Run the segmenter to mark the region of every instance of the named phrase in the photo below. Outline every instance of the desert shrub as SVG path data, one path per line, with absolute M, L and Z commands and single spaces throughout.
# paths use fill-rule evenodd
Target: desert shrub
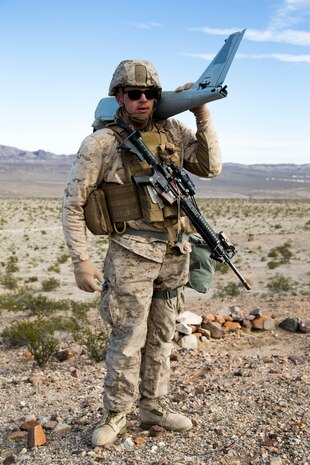
M 267 264 L 268 268 L 273 269 L 274 269 L 280 265 L 282 263 L 277 262 L 279 261 L 272 260 L 270 261 L 268 261 Z
M 89 356 L 91 360 L 97 363 L 105 359 L 107 349 L 108 331 L 105 327 L 100 330 L 92 330 L 89 326 L 85 326 L 81 329 L 80 329 L 73 334 L 74 339 L 80 344 L 84 345 L 86 348 Z
M 5 289 L 12 290 L 16 290 L 18 287 L 18 280 L 12 273 L 8 273 L 8 272 L 0 276 L 0 282 L 3 286 Z
M 28 346 L 30 352 L 37 363 L 41 367 L 45 366 L 52 356 L 56 354 L 59 348 L 59 344 L 57 340 L 53 336 L 39 332 L 36 332 L 30 340 Z
M 215 292 L 215 297 L 224 297 L 228 296 L 232 297 L 240 295 L 240 285 L 233 282 L 231 282 L 223 286 L 222 285 L 216 293 Z
M 267 287 L 270 292 L 275 293 L 279 293 L 292 291 L 293 284 L 291 279 L 290 277 L 286 277 L 282 274 L 281 273 L 277 273 L 276 275 L 268 280 Z
M 273 269 L 283 264 L 289 263 L 290 259 L 292 258 L 293 254 L 291 250 L 291 244 L 290 242 L 286 242 L 281 246 L 276 247 L 270 250 L 270 251 L 267 256 L 274 259 L 267 262 L 267 266 L 271 269 Z
M 309 229 L 310 231 L 310 220 L 309 220 L 305 223 L 304 228 L 304 230 L 308 231 Z
M 60 271 L 60 267 L 59 264 L 55 264 L 50 266 L 49 266 L 47 270 L 50 272 L 60 273 L 61 269 Z
M 55 278 L 49 278 L 47 279 L 42 281 L 42 288 L 45 292 L 49 292 L 53 290 L 54 290 L 60 286 L 60 280 Z
M 29 312 L 33 314 L 48 313 L 59 310 L 66 311 L 70 310 L 72 305 L 70 300 L 63 300 L 57 301 L 50 299 L 42 294 L 34 295 L 33 293 L 23 289 L 18 292 L 10 293 L 5 293 L 0 295 L 0 307 L 5 310 L 9 311 L 18 312 Z
M 216 262 L 216 271 L 220 272 L 222 274 L 226 274 L 228 272 L 229 268 L 227 264 L 225 263 Z
M 25 281 L 27 283 L 37 282 L 38 281 L 38 277 L 36 276 L 32 276 L 28 277 Z
M 23 346 L 28 344 L 30 340 L 34 339 L 34 335 L 37 331 L 43 334 L 53 334 L 55 330 L 55 326 L 53 321 L 42 317 L 38 317 L 33 321 L 27 320 L 16 321 L 2 331 L 1 337 L 3 342 L 6 347 L 16 347 Z
M 28 340 L 27 334 L 30 328 L 29 329 L 30 322 L 25 320 L 25 321 L 14 322 L 13 324 L 6 328 L 2 331 L 1 336 L 2 341 L 6 347 L 10 348 L 11 347 L 16 347 L 23 346 L 27 344 Z
M 69 255 L 66 253 L 62 253 L 57 259 L 57 263 L 62 264 L 66 262 L 67 262 L 68 258 L 69 260 Z
M 6 269 L 7 273 L 12 273 L 18 271 L 19 271 L 18 261 L 18 257 L 15 255 L 11 255 L 8 259 L 6 266 Z
M 10 327 L 4 329 L 1 335 L 2 341 L 6 347 L 17 347 L 27 345 L 29 350 L 37 364 L 41 367 L 45 366 L 52 356 L 53 356 L 57 353 L 59 346 L 57 339 L 53 335 L 53 334 L 57 327 L 53 321 L 39 316 L 34 321 L 25 320 L 13 323 Z

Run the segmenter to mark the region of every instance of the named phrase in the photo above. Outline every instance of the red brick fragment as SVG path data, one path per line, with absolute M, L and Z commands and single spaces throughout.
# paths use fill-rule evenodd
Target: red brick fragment
M 252 321 L 252 326 L 254 329 L 265 330 L 271 330 L 275 329 L 275 327 L 274 320 L 271 318 L 267 316 L 259 316 Z
M 241 326 L 239 322 L 226 321 L 224 324 L 224 327 L 225 331 L 233 332 L 234 331 L 238 331 L 236 330 L 241 329 Z
M 216 314 L 215 317 L 215 321 L 222 325 L 226 322 L 224 321 L 226 321 L 224 316 L 222 315 L 220 315 Z
M 31 448 L 38 446 L 44 445 L 46 442 L 46 436 L 43 429 L 41 425 L 40 424 L 35 426 L 29 431 L 28 438 L 28 447 Z

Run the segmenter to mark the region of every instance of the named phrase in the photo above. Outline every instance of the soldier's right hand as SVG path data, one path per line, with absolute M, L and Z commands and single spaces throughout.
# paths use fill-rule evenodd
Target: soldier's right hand
M 102 291 L 102 286 L 97 283 L 96 278 L 100 283 L 104 283 L 104 279 L 102 274 L 99 270 L 91 261 L 85 260 L 74 264 L 74 271 L 76 283 L 79 289 L 87 292 Z

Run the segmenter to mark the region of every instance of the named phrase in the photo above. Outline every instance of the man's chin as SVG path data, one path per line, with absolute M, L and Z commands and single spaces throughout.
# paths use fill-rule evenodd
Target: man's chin
M 133 117 L 138 120 L 145 121 L 149 119 L 150 115 L 149 111 L 144 113 L 135 113 L 134 112 Z
M 148 121 L 151 115 L 148 113 L 143 114 L 139 113 L 135 113 L 130 115 L 130 119 L 135 122 L 143 123 Z

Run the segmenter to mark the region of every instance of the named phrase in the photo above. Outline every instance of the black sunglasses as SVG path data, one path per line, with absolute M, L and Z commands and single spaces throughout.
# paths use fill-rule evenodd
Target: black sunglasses
M 128 94 L 129 99 L 133 101 L 136 101 L 140 99 L 142 95 L 143 94 L 144 94 L 146 99 L 148 100 L 157 99 L 159 96 L 158 90 L 156 89 L 147 89 L 143 90 L 135 89 L 134 89 L 126 91 L 124 89 L 124 94 Z

